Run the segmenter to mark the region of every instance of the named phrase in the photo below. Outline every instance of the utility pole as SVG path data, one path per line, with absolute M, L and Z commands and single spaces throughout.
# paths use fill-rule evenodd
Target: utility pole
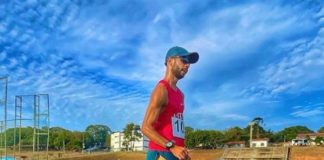
M 252 148 L 253 132 L 253 127 L 256 123 L 253 121 L 249 123 L 250 129 L 250 140 L 249 145 L 250 143 L 250 148 Z
M 257 117 L 255 118 L 249 123 L 250 129 L 250 148 L 252 147 L 253 133 L 253 129 L 254 125 L 257 125 L 258 129 L 257 127 L 257 138 L 259 138 L 259 124 L 262 123 L 263 123 L 263 119 L 261 117 Z

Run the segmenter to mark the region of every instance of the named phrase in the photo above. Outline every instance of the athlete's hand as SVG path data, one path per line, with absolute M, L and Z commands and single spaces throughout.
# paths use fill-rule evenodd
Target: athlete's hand
M 175 157 L 176 155 L 176 157 L 180 159 L 178 160 L 189 160 L 191 159 L 189 155 L 188 150 L 186 148 L 175 145 L 174 147 L 170 148 L 170 150 Z

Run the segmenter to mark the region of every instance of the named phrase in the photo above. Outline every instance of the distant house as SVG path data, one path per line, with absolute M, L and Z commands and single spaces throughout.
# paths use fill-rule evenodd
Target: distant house
M 317 145 L 315 144 L 315 140 L 317 137 L 321 137 L 324 138 L 324 133 L 305 133 L 301 134 L 298 134 L 295 139 L 292 140 L 292 145 Z
M 267 138 L 257 138 L 259 139 L 254 139 L 250 142 L 250 146 L 253 147 L 268 147 L 268 145 L 269 139 Z
M 125 149 L 127 147 L 123 145 L 124 139 L 124 133 L 122 132 L 114 132 L 116 133 L 112 133 L 111 136 L 111 151 L 115 152 L 117 151 L 121 151 Z
M 292 139 L 291 144 L 291 145 L 296 146 L 300 146 L 309 145 L 309 142 L 307 138 L 302 138 L 298 137 L 294 139 Z
M 230 148 L 241 148 L 245 147 L 245 141 L 229 141 L 231 142 L 227 142 L 225 145 L 225 147 Z
M 126 146 L 124 144 L 124 133 L 122 132 L 116 132 L 111 134 L 111 151 L 115 152 L 120 151 L 122 151 L 126 149 Z M 141 137 L 138 141 L 132 142 L 129 145 L 130 148 L 135 151 L 146 151 L 148 147 L 148 139 L 144 136 L 142 134 L 142 139 Z

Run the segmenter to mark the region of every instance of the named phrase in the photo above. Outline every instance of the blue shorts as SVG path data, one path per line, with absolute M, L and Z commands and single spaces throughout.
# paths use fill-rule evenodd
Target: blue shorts
M 159 157 L 160 156 L 167 160 L 178 160 L 178 158 L 177 158 L 170 152 L 162 151 L 148 150 L 147 153 L 146 160 L 157 160 Z

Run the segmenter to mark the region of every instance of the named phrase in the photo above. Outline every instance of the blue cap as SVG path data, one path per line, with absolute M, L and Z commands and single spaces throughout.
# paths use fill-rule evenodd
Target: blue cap
M 168 58 L 172 57 L 176 57 L 177 56 L 181 57 L 189 63 L 192 64 L 197 62 L 199 58 L 199 54 L 196 52 L 189 52 L 184 48 L 177 46 L 170 48 L 167 53 L 166 55 L 165 62 L 166 63 Z

